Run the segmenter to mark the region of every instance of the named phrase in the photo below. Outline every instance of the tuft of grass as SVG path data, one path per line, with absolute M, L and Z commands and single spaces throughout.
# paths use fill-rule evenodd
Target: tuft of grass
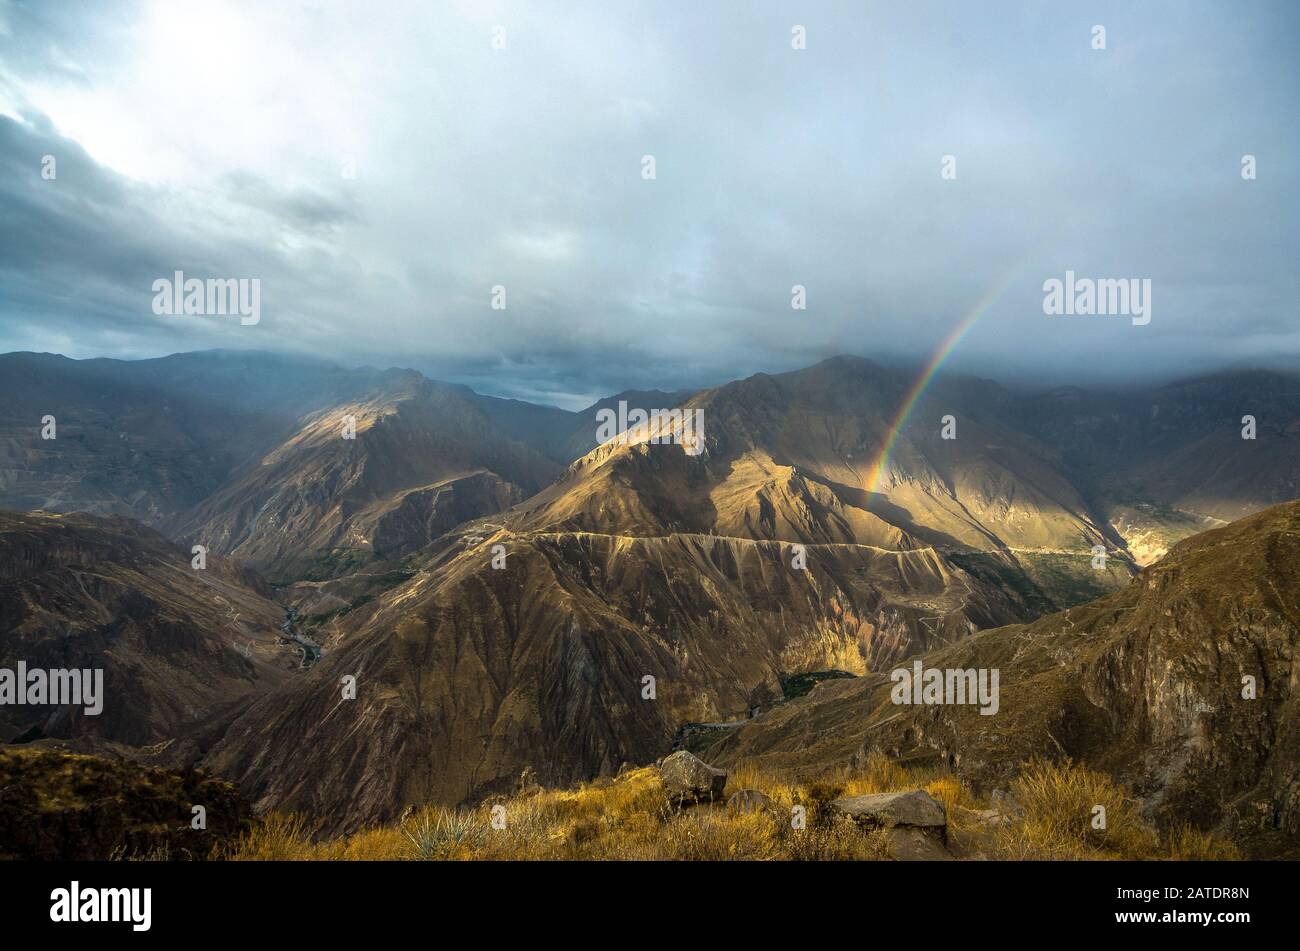
M 936 799 L 943 803 L 946 810 L 950 813 L 956 808 L 972 810 L 978 808 L 980 804 L 975 796 L 969 788 L 954 776 L 944 776 L 932 780 L 924 786 L 925 790 Z
M 786 858 L 796 861 L 877 861 L 887 859 L 885 830 L 864 830 L 849 816 L 838 814 L 827 817 L 803 830 L 788 829 L 783 831 L 782 837 Z
M 1176 861 L 1234 861 L 1243 859 L 1235 844 L 1198 829 L 1190 824 L 1184 824 L 1172 830 L 1167 839 L 1167 858 Z
M 1007 848 L 1013 857 L 1040 859 L 1107 859 L 1152 857 L 1158 852 L 1158 837 L 1154 828 L 1141 814 L 1138 803 L 1107 776 L 1065 760 L 1058 763 L 1036 757 L 1028 763 L 1011 786 L 1011 793 L 1023 809 L 1023 815 L 1008 829 Z
M 707 808 L 675 817 L 664 825 L 664 839 L 646 852 L 656 858 L 683 861 L 766 860 L 782 857 L 775 824 L 770 817 L 758 814 L 731 816 L 721 809 Z
M 880 751 L 876 750 L 871 752 L 857 771 L 846 776 L 846 795 L 861 795 L 905 788 L 915 787 L 919 776 L 910 772 Z
M 285 814 L 272 813 L 268 815 L 252 830 L 243 834 L 229 851 L 219 857 L 237 861 L 300 861 L 319 857 L 312 840 L 321 823 L 299 813 Z
M 452 860 L 869 861 L 887 858 L 887 832 L 864 829 L 829 807 L 840 796 L 923 788 L 943 803 L 948 813 L 950 838 L 959 854 L 1002 859 L 1237 859 L 1233 847 L 1188 825 L 1162 841 L 1124 789 L 1104 775 L 1067 762 L 1030 761 L 1010 790 L 1020 809 L 1008 824 L 995 827 L 981 821 L 976 814 L 990 806 L 954 775 L 930 769 L 905 768 L 879 754 L 854 767 L 804 779 L 768 772 L 742 762 L 731 774 L 728 790 L 757 789 L 773 800 L 774 810 L 733 815 L 722 802 L 677 810 L 668 801 L 654 767 L 636 769 L 566 790 L 546 789 L 459 810 L 428 806 L 394 824 L 378 826 L 334 840 L 318 841 L 318 825 L 301 816 L 267 816 L 224 857 L 245 860 Z M 791 820 L 793 805 L 805 806 L 806 828 L 795 829 Z M 1093 827 L 1094 806 L 1106 808 L 1106 829 Z M 504 829 L 493 823 L 493 806 L 504 806 Z
M 478 818 L 472 812 L 457 810 L 425 809 L 402 825 L 401 832 L 407 843 L 408 854 L 403 857 L 415 860 L 434 860 L 454 858 L 473 853 L 483 842 L 485 831 Z

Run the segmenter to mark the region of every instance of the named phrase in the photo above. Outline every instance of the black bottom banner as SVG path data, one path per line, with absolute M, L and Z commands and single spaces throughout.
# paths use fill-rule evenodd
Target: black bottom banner
M 568 926 L 588 935 L 696 924 L 704 931 L 769 939 L 782 922 L 801 928 L 853 921 L 870 927 L 872 938 L 917 936 L 917 930 L 957 928 L 975 936 L 991 925 L 1000 930 L 1042 927 L 1062 936 L 1134 933 L 1175 935 L 1180 942 L 1196 932 L 1221 941 L 1261 925 L 1277 928 L 1290 919 L 1283 904 L 1290 891 L 1287 863 L 716 863 L 184 863 L 108 862 L 100 863 L 0 863 L 0 905 L 7 934 L 76 932 L 79 938 L 113 934 L 131 941 L 163 937 L 240 938 L 272 930 L 308 939 L 374 935 L 394 929 L 476 922 L 496 935 L 536 935 Z

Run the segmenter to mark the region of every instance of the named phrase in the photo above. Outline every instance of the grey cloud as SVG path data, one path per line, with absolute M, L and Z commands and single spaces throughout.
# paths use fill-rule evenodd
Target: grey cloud
M 408 365 L 491 392 L 576 405 L 621 387 L 674 389 L 806 364 L 839 352 L 922 361 L 991 287 L 1011 278 L 952 358 L 958 366 L 1067 374 L 1172 374 L 1222 361 L 1300 355 L 1295 327 L 1297 200 L 1295 8 L 1278 2 L 1235 12 L 1207 3 L 1009 5 L 995 17 L 968 3 L 749 5 L 584 4 L 490 14 L 452 5 L 396 4 L 381 23 L 355 5 L 328 6 L 291 24 L 252 5 L 237 7 L 289 61 L 304 46 L 327 71 L 280 74 L 264 63 L 276 91 L 248 118 L 263 134 L 306 121 L 305 139 L 254 163 L 269 143 L 249 141 L 249 163 L 218 167 L 210 181 L 143 183 L 109 170 L 37 114 L 0 121 L 3 150 L 0 347 L 74 339 L 82 355 L 223 346 L 310 351 L 337 361 Z M 60 78 L 45 49 L 74 49 L 89 84 L 109 84 L 125 52 L 106 48 L 140 11 L 127 7 L 93 20 L 87 32 L 56 12 L 26 19 L 0 49 L 20 80 Z M 165 322 L 150 315 L 139 290 L 175 267 L 263 279 L 265 320 L 254 331 L 204 319 Z M 1044 317 L 1041 283 L 1070 269 L 1082 275 L 1152 277 L 1156 311 L 1150 327 Z M 47 147 L 62 150 L 58 187 L 40 181 L 34 162 Z M 1107 24 L 1110 49 L 1098 54 L 1087 43 L 1091 23 Z M 509 49 L 493 52 L 487 40 L 496 16 L 507 27 Z M 1260 180 L 1240 180 L 1241 153 L 1259 154 Z M 790 310 L 791 284 L 808 287 L 809 310 Z M 942 155 L 957 156 L 958 181 L 939 180 Z M 790 26 L 807 26 L 809 49 L 790 50 Z M 343 182 L 337 162 L 354 153 L 358 178 Z M 490 288 L 507 287 L 508 310 L 490 309 Z M 641 155 L 655 155 L 658 179 L 641 180 Z M 202 143 L 178 143 L 198 163 L 212 160 Z
M 337 189 L 338 195 L 332 196 L 320 191 L 301 186 L 282 190 L 258 175 L 245 171 L 233 171 L 223 177 L 226 194 L 230 200 L 278 220 L 292 228 L 308 231 L 342 225 L 357 220 L 355 205 L 344 189 Z

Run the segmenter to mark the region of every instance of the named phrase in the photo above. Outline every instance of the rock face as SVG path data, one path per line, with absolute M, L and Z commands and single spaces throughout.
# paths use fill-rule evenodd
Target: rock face
M 686 804 L 704 801 L 713 802 L 721 799 L 728 779 L 727 771 L 711 767 L 684 749 L 670 755 L 660 764 L 660 775 L 665 791 L 672 802 Z
M 850 817 L 864 827 L 870 829 L 881 828 L 886 830 L 887 851 L 891 858 L 900 861 L 942 861 L 954 858 L 947 848 L 947 822 L 944 806 L 925 791 L 920 789 L 841 798 L 831 803 L 831 809 Z
M 484 470 L 436 484 L 405 491 L 392 499 L 389 507 L 375 521 L 369 536 L 374 554 L 381 559 L 397 559 L 425 547 L 458 524 L 502 511 L 522 500 L 523 494 L 519 488 Z
M 946 837 L 938 834 L 938 830 L 908 826 L 897 826 L 887 831 L 886 850 L 889 857 L 896 861 L 952 861 L 957 858 L 945 847 Z
M 943 805 L 923 790 L 883 793 L 841 798 L 830 803 L 833 809 L 850 817 L 862 824 L 877 827 L 891 828 L 897 826 L 946 829 L 946 815 Z
M 1300 503 L 1292 501 L 1180 543 L 1122 592 L 1029 624 L 988 631 L 922 658 L 924 668 L 1000 670 L 1000 707 L 987 717 L 976 704 L 903 705 L 893 702 L 889 671 L 820 685 L 816 691 L 748 722 L 705 751 L 722 766 L 742 757 L 774 769 L 838 765 L 870 750 L 949 767 L 978 789 L 1005 788 L 1027 757 L 1071 758 L 1108 773 L 1140 797 L 1149 816 L 1162 826 L 1190 822 L 1234 840 L 1250 856 L 1300 856 L 1300 702 L 1295 669 L 1300 633 Z

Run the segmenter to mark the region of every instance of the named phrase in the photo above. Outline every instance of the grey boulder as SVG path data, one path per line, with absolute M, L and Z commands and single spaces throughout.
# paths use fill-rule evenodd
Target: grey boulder
M 865 828 L 885 830 L 888 855 L 897 861 L 942 861 L 955 858 L 947 848 L 947 828 L 945 807 L 925 791 L 919 790 L 884 793 L 842 798 L 831 802 L 831 808 L 841 814 L 849 816 Z
M 943 805 L 922 789 L 902 792 L 894 792 L 848 797 L 835 800 L 831 803 L 832 809 L 849 816 L 861 823 L 875 827 L 892 828 L 898 826 L 908 826 L 924 828 L 937 828 L 946 827 L 946 815 Z
M 670 800 L 682 803 L 721 800 L 729 775 L 724 771 L 710 766 L 689 752 L 682 750 L 670 755 L 663 760 L 659 767 L 661 780 Z

